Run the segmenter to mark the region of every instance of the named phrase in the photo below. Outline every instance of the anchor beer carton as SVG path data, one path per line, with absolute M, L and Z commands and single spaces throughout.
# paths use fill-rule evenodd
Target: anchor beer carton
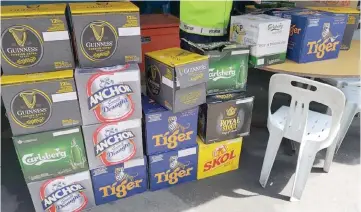
M 94 2 L 70 3 L 70 8 L 73 36 L 78 61 L 81 68 L 113 66 L 120 64 L 133 63 L 140 63 L 142 58 L 141 51 L 141 40 L 139 14 L 139 8 L 130 2 L 122 1 L 117 2 Z
M 239 165 L 239 161 L 241 152 L 242 142 L 242 137 L 210 144 L 204 144 L 198 136 L 197 141 L 199 150 L 198 151 L 198 165 L 197 180 L 201 179 L 216 175 L 230 171 L 238 169 Z
M 83 125 L 88 125 L 107 122 L 116 122 L 134 119 L 141 119 L 142 115 L 141 106 L 141 93 L 139 68 L 137 64 L 129 64 L 122 66 L 118 65 L 118 66 L 99 68 L 87 69 L 75 69 L 75 77 L 79 99 L 81 112 L 83 120 Z
M 60 211 L 65 211 L 69 212 L 82 211 L 89 209 L 95 206 L 93 190 L 90 176 L 89 171 L 85 171 L 75 174 L 71 175 L 61 176 L 47 180 L 40 181 L 29 183 L 28 187 L 34 206 L 36 212 L 40 212 L 47 211 L 51 212 Z
M 40 72 L 56 71 L 74 68 L 74 59 L 72 51 L 72 46 L 68 30 L 68 27 L 65 15 L 66 4 L 41 4 L 39 5 L 23 5 L 1 6 L 1 52 L 2 56 L 1 60 L 1 64 L 4 75 L 12 75 Z
M 143 119 L 144 141 L 146 151 L 147 155 L 152 155 L 164 152 L 177 150 L 191 147 L 196 145 L 196 144 L 198 113 L 198 107 L 183 111 L 184 112 L 173 113 L 160 105 L 153 100 L 146 96 L 142 96 Z
M 163 106 L 175 113 L 190 109 L 204 103 L 206 98 L 206 83 L 208 80 L 208 57 L 200 55 L 178 48 L 171 48 L 167 49 L 145 53 L 145 57 L 147 93 L 149 97 L 153 99 Z
M 52 131 L 13 137 L 13 141 L 16 149 L 17 154 L 26 182 L 31 182 L 40 180 L 53 178 L 62 175 L 66 175 L 88 170 L 88 165 L 85 152 L 83 137 L 79 127 L 62 130 Z
M 147 165 L 146 158 L 140 158 L 138 159 L 133 159 L 121 164 L 105 167 L 101 167 L 90 171 L 93 185 L 96 205 L 99 205 L 138 194 L 146 191 L 148 186 L 147 175 Z
M 250 127 L 252 116 L 253 101 L 253 97 L 248 97 L 243 93 L 231 93 L 227 94 L 221 94 L 207 97 L 207 103 L 200 106 L 199 110 L 198 129 L 198 134 L 203 142 L 207 144 L 231 139 L 239 137 L 248 135 L 250 131 Z
M 143 157 L 142 133 L 141 122 L 140 118 L 121 122 L 114 122 L 83 126 L 83 132 L 89 165 L 89 169 L 93 169 L 102 166 L 107 166 L 119 164 L 127 161 L 131 159 Z
M 77 126 L 81 125 L 81 115 L 73 75 L 73 70 L 67 70 L 65 71 L 60 71 L 22 75 L 12 75 L 2 76 L 2 97 L 10 123 L 13 135 L 17 135 L 34 133 Z
M 198 159 L 197 146 L 193 147 L 176 151 L 171 151 L 164 153 L 156 155 L 148 156 L 148 160 L 149 164 L 148 166 L 149 170 L 149 182 L 150 190 L 153 191 L 179 184 L 197 179 L 197 167 Z
M 207 55 L 209 58 L 209 76 L 207 84 L 207 95 L 212 95 L 222 93 L 245 91 L 246 87 L 248 67 L 249 47 L 238 44 L 234 42 L 218 42 L 206 44 L 198 44 L 182 39 L 182 47 L 192 52 L 197 53 L 203 55 Z

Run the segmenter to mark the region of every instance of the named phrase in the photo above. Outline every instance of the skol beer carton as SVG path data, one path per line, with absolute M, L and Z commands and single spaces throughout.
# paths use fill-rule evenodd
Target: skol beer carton
M 149 167 L 149 182 L 150 190 L 154 191 L 157 190 L 175 185 L 186 182 L 196 180 L 197 176 L 197 167 L 198 159 L 197 146 L 185 149 L 176 151 L 171 151 L 157 155 L 149 156 L 148 162 L 149 162 L 148 169 Z
M 83 133 L 87 152 L 87 156 L 89 164 L 89 168 L 92 169 L 102 166 L 108 166 L 122 163 L 134 158 L 144 157 L 143 156 L 142 133 L 141 122 L 140 118 L 121 122 L 115 122 L 99 124 L 83 126 Z
M 115 122 L 133 119 L 139 119 L 142 117 L 141 104 L 141 96 L 139 66 L 135 64 L 129 65 L 100 68 L 88 69 L 75 69 L 75 77 L 83 121 L 83 125 L 87 125 L 108 122 Z
M 147 94 L 153 99 L 163 106 L 175 113 L 178 112 L 193 108 L 205 102 L 206 94 L 206 83 L 208 79 L 208 57 L 200 55 L 178 48 L 171 48 L 167 49 L 145 53 L 145 59 L 147 86 Z
M 137 159 L 133 159 L 121 164 L 106 167 L 102 167 L 95 169 L 91 170 L 91 174 L 94 191 L 96 205 L 98 205 L 106 203 L 138 194 L 146 191 L 148 186 L 147 175 L 147 167 L 146 158 L 141 158 Z
M 2 56 L 1 61 L 2 70 L 5 75 L 24 74 L 28 73 L 54 71 L 74 68 L 74 62 L 71 43 L 65 13 L 66 4 L 42 4 L 40 5 L 25 5 L 1 6 L 1 52 Z
M 221 94 L 207 97 L 207 103 L 200 106 L 199 111 L 198 130 L 198 134 L 205 144 L 221 141 L 227 140 L 239 137 L 248 135 L 250 131 L 250 125 L 252 117 L 253 97 L 248 97 L 242 93 L 232 93 L 228 94 Z
M 210 144 L 204 144 L 198 136 L 197 140 L 198 146 L 198 166 L 197 179 L 201 179 L 216 175 L 230 171 L 238 169 L 242 143 L 242 137 Z
M 81 118 L 80 111 L 73 75 L 73 70 L 61 71 L 42 73 L 37 73 L 25 75 L 12 75 L 2 76 L 2 97 L 10 123 L 13 135 L 17 135 L 33 133 L 71 127 L 81 125 Z
M 92 186 L 91 179 L 88 171 L 84 171 L 73 175 L 61 176 L 47 180 L 39 181 L 27 184 L 34 206 L 36 212 L 41 212 L 45 211 L 50 212 L 59 212 L 57 211 L 70 212 L 83 211 L 91 208 L 95 206 L 94 196 Z
M 245 14 L 247 15 L 233 16 L 231 18 L 231 25 L 230 40 L 235 41 L 244 45 L 251 45 L 249 65 L 253 67 L 258 67 L 281 63 L 285 62 L 290 25 L 290 20 L 280 18 L 275 16 L 271 16 L 264 14 Z
M 76 128 L 73 128 L 64 130 L 50 131 L 14 137 L 13 140 L 21 167 L 26 181 L 29 182 L 52 178 L 62 175 L 72 174 L 78 172 L 88 170 L 88 165 L 85 153 L 83 137 L 79 127 Z
M 155 101 L 146 96 L 142 96 L 143 119 L 144 131 L 144 142 L 147 155 L 151 155 L 169 151 L 182 149 L 196 145 L 198 111 L 198 107 L 183 111 L 184 112 L 173 113 L 155 102 Z
M 97 67 L 112 66 L 120 64 L 133 63 L 140 63 L 142 58 L 141 51 L 141 42 L 139 16 L 139 8 L 130 2 L 120 2 L 98 2 L 70 3 L 71 18 L 73 35 L 79 64 L 81 68 Z
M 190 51 L 203 55 L 207 55 L 209 58 L 209 76 L 207 84 L 207 95 L 210 95 L 222 93 L 245 91 L 246 87 L 248 68 L 249 47 L 238 44 L 234 42 L 218 42 L 206 44 L 196 44 L 192 42 L 182 39 L 182 47 Z

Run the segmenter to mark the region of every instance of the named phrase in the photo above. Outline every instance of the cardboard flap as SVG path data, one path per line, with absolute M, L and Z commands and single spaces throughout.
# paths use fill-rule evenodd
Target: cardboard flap
M 64 16 L 65 12 L 66 4 L 64 3 L 60 3 L 62 4 L 45 4 L 25 5 L 17 5 L 1 6 L 1 17 L 14 17 L 29 16 L 50 15 L 59 15 L 63 14 Z
M 98 13 L 102 13 L 123 12 L 139 12 L 139 8 L 137 6 L 130 2 L 126 1 L 121 1 L 117 2 L 89 2 L 75 3 L 71 3 L 69 4 L 71 11 L 72 14 L 81 14 Z
M 6 75 L 1 77 L 1 85 L 15 84 L 18 83 L 25 83 L 39 81 L 53 80 L 67 78 L 72 78 L 73 76 L 73 70 L 66 70 L 62 71 L 46 72 L 21 75 Z
M 152 113 L 161 112 L 169 111 L 167 109 L 160 105 L 152 99 L 147 96 L 143 95 L 142 96 L 142 108 L 145 115 Z
M 177 87 L 184 88 L 188 87 L 207 82 L 208 80 L 208 73 L 209 67 L 208 60 L 204 60 L 206 61 L 202 61 L 188 64 L 180 66 L 175 67 L 175 71 L 177 82 Z

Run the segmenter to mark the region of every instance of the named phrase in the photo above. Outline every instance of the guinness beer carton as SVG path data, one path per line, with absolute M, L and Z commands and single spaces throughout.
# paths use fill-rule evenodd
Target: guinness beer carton
M 71 127 L 81 125 L 81 117 L 73 75 L 73 70 L 61 71 L 23 75 L 12 75 L 2 76 L 2 96 L 11 127 L 13 135 L 17 135 L 33 133 Z
M 244 45 L 251 45 L 249 62 L 251 67 L 260 67 L 284 62 L 286 57 L 287 47 L 290 25 L 290 20 L 264 14 L 245 14 L 247 15 L 233 16 L 231 18 L 231 23 L 230 40 L 235 41 Z
M 142 132 L 140 118 L 126 121 L 106 123 L 83 126 L 83 131 L 89 164 L 90 170 L 101 166 L 107 166 L 114 165 L 125 162 L 131 159 L 136 158 L 143 157 Z
M 45 132 L 13 137 L 13 140 L 21 167 L 26 181 L 29 182 L 52 178 L 62 175 L 66 175 L 88 170 L 88 165 L 85 153 L 83 137 L 80 128 L 72 128 L 70 129 Z
M 96 205 L 104 204 L 113 201 L 135 195 L 146 191 L 148 186 L 147 175 L 147 167 L 146 158 L 141 158 L 137 159 L 133 159 L 121 164 L 106 167 L 102 167 L 95 169 L 91 170 L 91 174 L 94 191 Z
M 147 92 L 148 96 L 156 101 L 163 106 L 175 113 L 178 112 L 193 108 L 205 102 L 206 94 L 206 83 L 208 80 L 208 57 L 200 55 L 178 48 L 171 48 L 157 51 L 149 52 L 145 54 L 145 59 L 147 86 Z
M 83 211 L 91 208 L 95 206 L 94 196 L 89 171 L 85 171 L 73 175 L 61 176 L 47 180 L 40 181 L 27 184 L 34 206 L 36 212 L 41 212 L 45 211 L 50 212 L 70 212 Z
M 153 100 L 146 96 L 142 96 L 143 119 L 144 131 L 144 142 L 147 155 L 151 155 L 169 151 L 182 149 L 194 146 L 196 145 L 198 111 L 198 107 L 186 110 L 182 112 L 173 113 L 158 104 Z
M 2 53 L 1 64 L 4 75 L 24 74 L 28 73 L 52 71 L 57 70 L 72 69 L 74 66 L 74 62 L 71 43 L 69 36 L 67 23 L 65 15 L 66 4 L 43 4 L 39 5 L 25 5 L 3 6 L 1 8 L 1 55 Z
M 217 94 L 222 93 L 237 92 L 246 90 L 247 75 L 248 69 L 248 65 L 249 47 L 243 46 L 234 42 L 220 42 L 205 44 L 196 44 L 186 40 L 182 38 L 182 47 L 190 51 L 203 55 L 207 55 L 209 58 L 209 76 L 207 84 L 207 95 Z
M 108 122 L 117 122 L 132 119 L 141 119 L 142 115 L 141 106 L 141 93 L 139 67 L 135 64 L 129 64 L 122 66 L 118 65 L 118 66 L 99 68 L 87 69 L 75 69 L 75 77 L 83 121 L 83 125 L 87 125 Z
M 253 101 L 253 97 L 247 97 L 242 93 L 231 93 L 229 94 L 221 94 L 207 97 L 207 103 L 200 106 L 199 110 L 198 133 L 203 142 L 207 144 L 231 139 L 239 137 L 248 135 L 250 131 L 250 126 L 252 115 Z
M 79 64 L 81 68 L 97 67 L 112 66 L 120 64 L 133 63 L 140 63 L 142 58 L 141 51 L 141 41 L 139 17 L 139 8 L 130 2 L 119 2 L 96 2 L 70 3 L 73 37 L 74 39 Z
M 156 155 L 149 156 L 149 182 L 150 190 L 153 191 L 168 187 L 182 183 L 195 180 L 197 179 L 197 167 L 198 159 L 197 146 L 185 149 L 176 151 L 171 151 L 164 153 Z

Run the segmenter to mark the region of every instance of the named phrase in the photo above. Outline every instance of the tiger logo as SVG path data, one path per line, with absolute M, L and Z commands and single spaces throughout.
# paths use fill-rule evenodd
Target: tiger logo
M 324 23 L 323 26 L 321 37 L 322 38 L 318 40 L 317 43 L 326 43 L 330 41 L 333 42 L 340 36 L 338 35 L 334 36 L 330 30 L 331 26 L 331 24 L 329 23 Z
M 135 177 L 139 175 L 137 174 L 134 176 L 128 175 L 130 174 L 125 173 L 124 168 L 125 167 L 121 167 L 119 168 L 115 168 L 114 174 L 115 172 L 115 177 L 116 181 L 117 181 L 121 182 L 119 181 L 129 180 L 127 181 L 133 182 Z
M 185 126 L 182 125 L 177 122 L 177 117 L 175 116 L 170 116 L 168 119 L 168 128 L 171 133 L 175 132 L 177 130 L 181 130 L 179 131 L 185 132 L 185 130 L 186 130 L 190 127 L 190 123 L 186 123 L 188 124 Z
M 178 169 L 176 168 L 185 169 L 186 167 L 187 166 L 191 163 L 189 161 L 185 164 L 182 163 L 178 161 L 178 156 L 171 156 L 169 160 L 170 164 L 170 169 L 173 170 Z

